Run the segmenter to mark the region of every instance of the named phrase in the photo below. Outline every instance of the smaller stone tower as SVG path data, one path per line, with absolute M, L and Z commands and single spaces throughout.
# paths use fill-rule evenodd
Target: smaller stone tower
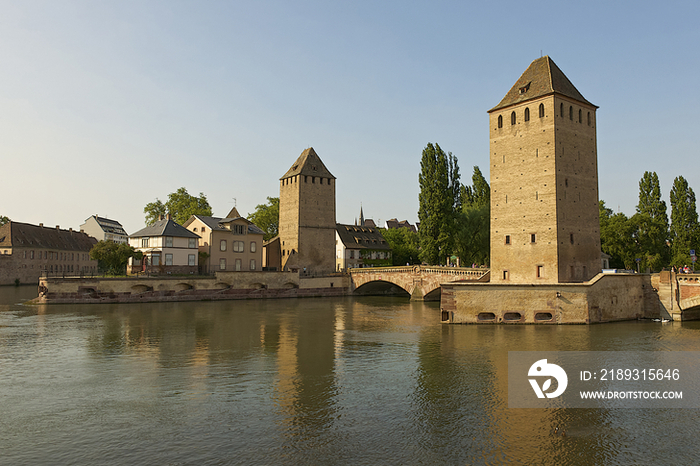
M 336 228 L 335 205 L 335 178 L 325 166 L 312 147 L 304 150 L 296 161 L 280 180 L 279 231 L 282 270 L 292 270 L 296 269 L 310 273 L 327 273 L 335 270 L 335 234 Z

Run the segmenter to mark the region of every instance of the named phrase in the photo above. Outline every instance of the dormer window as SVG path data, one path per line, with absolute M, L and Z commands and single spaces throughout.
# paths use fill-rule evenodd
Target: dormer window
M 519 94 L 521 95 L 527 92 L 529 89 L 531 83 L 528 83 L 528 84 L 519 88 Z

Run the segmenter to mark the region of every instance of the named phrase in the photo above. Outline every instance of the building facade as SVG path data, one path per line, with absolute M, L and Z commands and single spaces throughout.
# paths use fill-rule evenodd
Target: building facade
M 335 209 L 335 197 L 336 179 L 325 166 L 312 147 L 304 150 L 296 161 L 280 180 L 279 231 L 279 241 L 281 270 L 300 270 L 309 273 L 326 273 L 336 270 L 335 255 L 335 236 L 336 232 Z
M 384 238 L 379 230 L 376 227 L 336 224 L 336 271 L 342 271 L 352 268 L 377 267 L 392 266 L 391 248 Z
M 550 58 L 546 56 L 533 61 L 498 105 L 489 111 L 491 195 L 491 283 L 559 283 L 587 281 L 601 271 L 601 255 L 599 223 L 596 126 L 596 106 L 586 100 Z
M 235 207 L 226 218 L 193 215 L 185 222 L 183 226 L 199 236 L 198 247 L 200 252 L 206 253 L 207 258 L 201 266 L 207 272 L 224 271 L 261 271 L 263 266 L 262 257 L 264 232 L 250 221 L 240 216 Z
M 174 274 L 193 274 L 198 272 L 198 246 L 199 236 L 170 219 L 171 218 L 162 219 L 147 227 L 129 236 L 129 245 L 143 253 L 143 259 L 139 260 L 130 257 L 127 272 L 133 274 L 142 272 Z
M 0 227 L 0 285 L 18 284 L 37 284 L 41 275 L 76 276 L 95 273 L 97 269 L 97 261 L 90 259 L 89 252 L 97 241 L 94 237 L 71 229 L 63 230 L 58 226 L 52 228 L 11 221 Z
M 122 226 L 118 221 L 105 218 L 94 215 L 85 220 L 84 224 L 80 225 L 80 231 L 94 237 L 99 241 L 112 241 L 116 243 L 128 243 L 128 235 Z

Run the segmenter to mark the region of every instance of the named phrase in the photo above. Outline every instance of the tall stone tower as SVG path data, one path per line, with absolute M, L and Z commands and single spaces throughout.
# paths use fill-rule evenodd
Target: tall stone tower
M 587 101 L 550 58 L 546 56 L 533 61 L 498 105 L 489 111 L 491 200 L 491 283 L 558 283 L 587 281 L 601 271 L 597 167 L 596 106 Z
M 335 271 L 335 234 L 336 228 L 335 205 L 335 178 L 325 166 L 312 147 L 304 150 L 296 161 L 280 180 L 279 231 L 279 238 L 281 253 L 282 270 L 298 269 L 302 271 L 306 269 L 307 273 L 322 273 Z

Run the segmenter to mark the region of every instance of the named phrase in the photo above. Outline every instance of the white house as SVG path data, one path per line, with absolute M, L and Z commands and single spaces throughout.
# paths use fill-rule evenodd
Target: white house
M 167 273 L 198 273 L 198 244 L 200 237 L 172 220 L 168 218 L 160 220 L 149 226 L 129 236 L 129 244 L 144 255 L 143 260 L 139 261 L 130 259 L 128 273 L 136 273 L 144 271 Z

